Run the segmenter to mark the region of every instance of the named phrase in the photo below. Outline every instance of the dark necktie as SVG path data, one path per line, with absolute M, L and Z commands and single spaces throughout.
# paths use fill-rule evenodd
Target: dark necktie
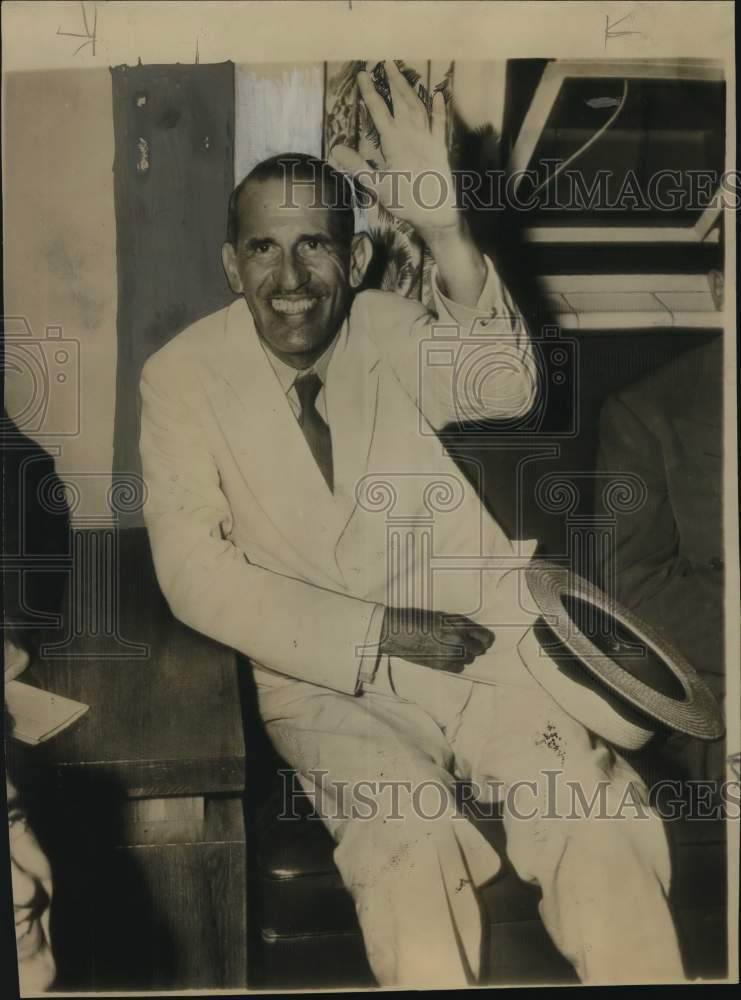
M 309 446 L 330 490 L 333 491 L 333 472 L 332 449 L 330 429 L 319 413 L 316 407 L 316 399 L 322 386 L 322 379 L 314 372 L 296 377 L 294 384 L 300 405 L 299 423 Z

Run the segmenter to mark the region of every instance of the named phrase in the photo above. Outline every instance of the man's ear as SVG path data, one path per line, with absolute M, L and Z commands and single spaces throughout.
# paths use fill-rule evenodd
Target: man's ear
M 349 277 L 351 288 L 356 289 L 361 285 L 370 264 L 373 253 L 373 243 L 368 233 L 362 232 L 354 235 L 352 240 L 351 247 L 350 273 Z
M 230 287 L 235 294 L 239 294 L 243 292 L 243 284 L 239 272 L 235 248 L 231 243 L 225 242 L 222 246 L 222 262 Z

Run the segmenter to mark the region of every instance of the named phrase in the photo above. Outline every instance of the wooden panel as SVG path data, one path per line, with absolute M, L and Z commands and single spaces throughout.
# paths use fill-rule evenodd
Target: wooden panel
M 112 69 L 115 147 L 114 184 L 117 237 L 118 287 L 118 355 L 114 474 L 139 471 L 137 398 L 141 366 L 146 358 L 188 325 L 234 300 L 222 270 L 220 248 L 225 235 L 227 202 L 233 186 L 233 64 L 215 64 L 119 67 Z M 142 523 L 134 511 L 128 523 Z
M 246 883 L 246 852 L 241 800 L 235 798 L 208 801 L 203 821 L 118 827 L 115 813 L 127 804 L 104 799 L 105 812 L 89 801 L 68 809 L 61 798 L 56 803 L 64 828 L 58 829 L 50 856 L 55 872 L 55 894 L 52 913 L 54 939 L 59 967 L 59 990 L 125 990 L 238 988 L 246 983 L 247 962 Z
M 322 936 L 301 936 L 290 938 L 264 940 L 261 968 L 257 970 L 254 978 L 250 975 L 251 987 L 269 990 L 294 990 L 298 991 L 340 989 L 350 990 L 371 988 L 377 985 L 368 964 L 361 934 L 330 934 Z
M 141 966 L 140 975 L 150 977 L 149 988 L 234 988 L 246 984 L 246 953 L 246 855 L 241 802 L 237 799 L 210 801 L 203 821 L 190 842 L 152 843 L 151 828 L 121 850 L 139 866 L 154 901 L 158 922 L 167 934 L 169 947 L 149 951 L 149 969 Z
M 145 531 L 135 528 L 121 533 L 119 627 L 146 647 L 147 657 L 105 659 L 111 638 L 84 630 L 64 647 L 65 657 L 40 659 L 23 678 L 90 704 L 91 709 L 79 725 L 39 748 L 12 746 L 12 764 L 25 794 L 29 817 L 51 862 L 55 882 L 52 921 L 61 990 L 239 988 L 246 981 L 246 855 L 242 797 L 245 763 L 236 655 L 174 621 L 156 584 Z M 90 620 L 86 608 L 80 621 Z
M 144 646 L 146 657 L 106 659 L 110 638 L 86 633 L 75 637 L 64 657 L 39 658 L 23 679 L 90 705 L 90 710 L 76 726 L 37 750 L 35 763 L 54 767 L 61 779 L 73 780 L 76 786 L 96 786 L 103 781 L 122 785 L 128 796 L 198 795 L 207 792 L 241 792 L 244 787 L 244 742 L 235 653 L 175 621 L 158 589 L 145 529 L 130 529 L 120 532 L 120 580 L 118 628 Z

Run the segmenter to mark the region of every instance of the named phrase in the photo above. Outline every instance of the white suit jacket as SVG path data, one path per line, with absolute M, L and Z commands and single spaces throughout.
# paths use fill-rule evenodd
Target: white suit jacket
M 357 296 L 338 337 L 328 369 L 325 390 L 333 450 L 335 492 L 329 491 L 255 330 L 252 317 L 243 298 L 185 330 L 149 359 L 142 373 L 141 455 L 148 494 L 144 510 L 159 584 L 175 616 L 193 628 L 251 657 L 259 685 L 279 685 L 298 679 L 348 693 L 357 693 L 375 661 L 385 605 L 428 607 L 467 614 L 497 630 L 496 648 L 510 647 L 500 627 L 510 628 L 516 642 L 535 614 L 517 614 L 522 601 L 501 585 L 518 554 L 434 433 L 453 420 L 482 416 L 511 417 L 530 410 L 537 387 L 531 344 L 487 258 L 488 277 L 477 308 L 464 308 L 443 297 L 434 279 L 437 319 L 418 303 L 391 293 L 368 291 Z

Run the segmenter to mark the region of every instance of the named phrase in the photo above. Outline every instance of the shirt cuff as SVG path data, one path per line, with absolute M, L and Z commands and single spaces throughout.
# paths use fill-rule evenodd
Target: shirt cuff
M 515 329 L 517 316 L 510 296 L 498 275 L 490 258 L 484 254 L 486 277 L 483 289 L 475 306 L 469 307 L 456 302 L 444 294 L 441 289 L 437 265 L 433 267 L 431 281 L 437 316 L 440 322 L 449 322 L 469 331 L 474 327 L 491 332 L 498 330 L 511 333 Z
M 386 607 L 378 603 L 371 614 L 363 646 L 363 652 L 360 658 L 360 667 L 358 675 L 358 690 L 366 684 L 371 684 L 376 673 L 381 655 L 380 650 L 381 634 Z

